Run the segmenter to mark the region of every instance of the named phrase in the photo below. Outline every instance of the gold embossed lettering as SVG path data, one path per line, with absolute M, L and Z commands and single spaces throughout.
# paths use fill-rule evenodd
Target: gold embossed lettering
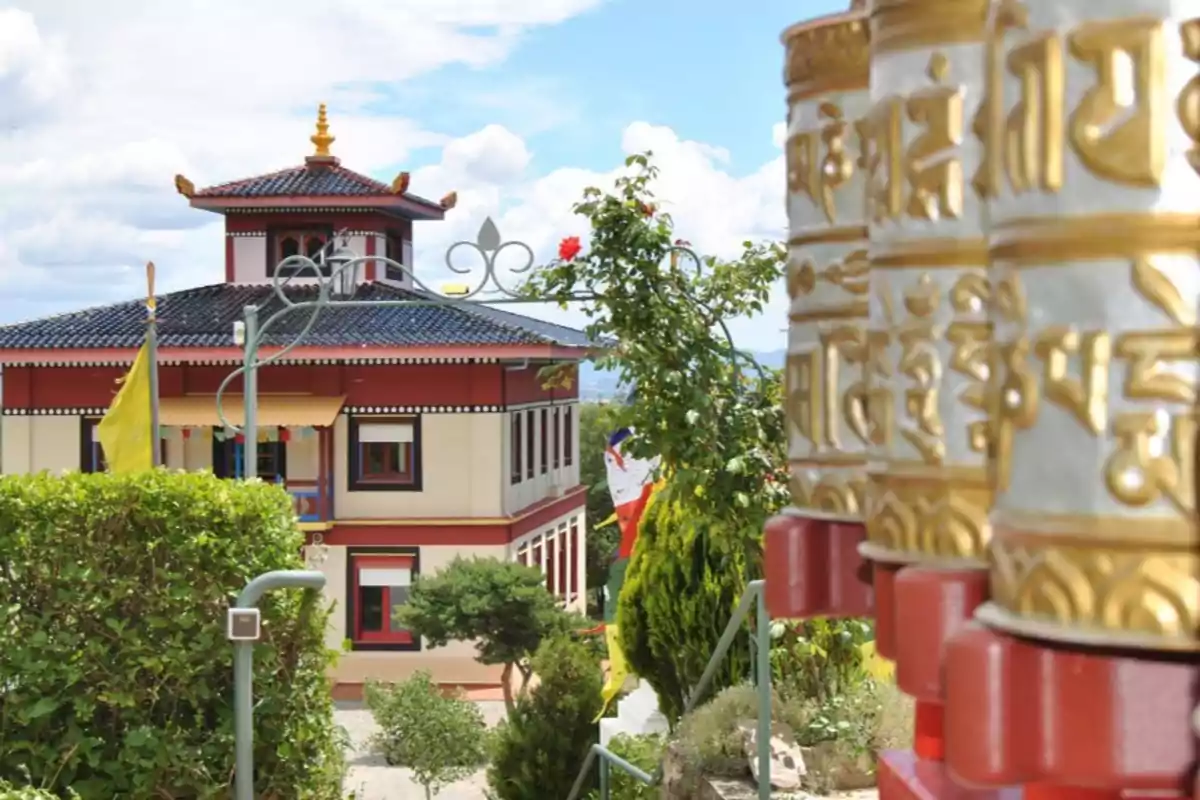
M 985 50 L 984 96 L 972 120 L 972 132 L 983 145 L 979 167 L 971 180 L 973 187 L 980 198 L 989 199 L 997 196 L 1000 187 L 1003 163 L 1004 100 L 1005 36 L 1008 30 L 1028 28 L 1028 10 L 1019 0 L 1000 0 L 995 7 L 987 35 Z
M 1104 472 L 1106 486 L 1113 497 L 1123 504 L 1135 507 L 1145 507 L 1164 497 L 1181 513 L 1192 514 L 1195 508 L 1194 483 L 1195 438 L 1197 431 L 1195 412 L 1189 411 L 1172 418 L 1164 412 L 1126 412 L 1115 417 L 1112 431 L 1117 443 L 1115 450 L 1106 462 Z
M 1187 152 L 1189 162 L 1195 171 L 1200 172 L 1200 74 L 1192 76 L 1180 93 L 1177 103 L 1177 112 L 1182 127 L 1193 143 L 1193 147 Z M 1186 21 L 1181 25 L 1180 32 L 1185 56 L 1200 67 L 1200 18 Z
M 789 354 L 787 358 L 787 383 L 786 392 L 789 418 L 799 434 L 815 447 L 820 426 L 821 408 L 820 374 L 819 375 L 821 352 L 814 350 Z
M 852 177 L 854 169 L 853 160 L 845 153 L 845 138 L 849 127 L 843 117 L 843 112 L 837 105 L 830 103 L 822 103 L 819 110 L 819 115 L 832 121 L 823 127 L 820 136 L 826 152 L 820 162 L 820 172 L 821 204 L 823 212 L 830 223 L 836 222 L 836 207 L 834 201 L 834 192 Z
M 867 345 L 866 332 L 858 325 L 841 325 L 821 337 L 827 365 L 833 365 L 832 372 L 828 367 L 824 377 L 826 402 L 825 415 L 826 443 L 835 449 L 841 447 L 840 432 L 836 411 L 840 408 L 842 419 L 853 434 L 864 444 L 870 444 L 869 427 L 866 414 L 867 396 L 865 384 L 862 379 L 853 382 L 839 399 L 838 371 L 843 365 L 849 369 L 857 369 L 861 377 L 867 358 Z
M 866 397 L 867 438 L 870 444 L 882 447 L 890 447 L 894 433 L 894 418 L 893 395 L 890 386 L 893 371 L 887 356 L 887 349 L 890 342 L 890 335 L 884 331 L 869 331 L 867 334 Z
M 876 104 L 865 118 L 856 122 L 855 128 L 859 138 L 861 155 L 858 162 L 866 174 L 866 217 L 876 223 L 899 218 L 903 210 L 902 162 L 902 101 L 895 97 L 888 97 Z
M 1053 192 L 1061 189 L 1063 180 L 1064 135 L 1063 128 L 1064 104 L 1064 72 L 1061 40 L 1056 34 L 1046 33 L 1012 50 L 1007 57 L 1008 70 L 1019 80 L 1020 98 L 1008 115 L 1004 125 L 1005 164 L 1009 182 L 1017 194 L 1036 189 Z
M 1166 56 L 1162 21 L 1154 18 L 1127 18 L 1086 22 L 1070 33 L 1068 43 L 1073 56 L 1091 67 L 1095 75 L 1095 85 L 1086 93 L 1069 117 L 1069 136 L 1072 147 L 1082 162 L 1094 173 L 1108 180 L 1135 186 L 1152 187 L 1159 185 L 1165 167 L 1167 136 Z
M 1172 362 L 1181 364 L 1195 361 L 1200 343 L 1200 334 L 1191 329 L 1173 329 L 1175 330 L 1127 333 L 1119 337 L 1115 345 L 1115 355 L 1129 361 L 1123 388 L 1125 396 L 1131 399 L 1158 400 L 1193 404 L 1196 399 L 1196 389 L 1192 380 L 1169 370 L 1166 365 Z
M 789 139 L 787 145 L 787 167 L 788 189 L 791 194 L 803 194 L 815 201 L 820 169 L 819 152 L 819 133 L 815 131 L 803 131 L 793 134 Z
M 988 410 L 988 383 L 991 372 L 991 324 L 986 321 L 955 321 L 948 325 L 945 336 L 952 346 L 949 368 L 971 381 L 960 391 L 957 398 L 962 404 L 985 414 Z M 991 287 L 983 274 L 968 273 L 958 279 L 950 291 L 951 305 L 957 314 L 975 316 L 983 314 L 991 302 Z M 974 452 L 987 453 L 989 437 L 989 425 L 986 419 L 969 422 L 967 429 L 969 445 Z
M 900 327 L 898 334 L 901 350 L 898 370 L 911 382 L 905 393 L 905 412 L 910 422 L 900 426 L 900 433 L 918 452 L 927 464 L 941 464 L 945 456 L 944 428 L 938 407 L 938 399 L 943 370 L 941 360 L 934 342 L 933 324 L 930 319 L 940 303 L 941 294 L 928 275 L 924 274 L 918 280 L 917 285 L 905 293 L 904 303 L 910 317 Z
M 1107 426 L 1108 376 L 1112 345 L 1109 334 L 1105 332 L 1091 332 L 1082 334 L 1065 326 L 1049 326 L 1036 338 L 1035 353 L 1044 363 L 1043 380 L 1046 399 L 1067 410 L 1086 428 L 1095 434 L 1101 433 Z M 1080 362 L 1080 379 L 1069 375 L 1071 359 L 1076 357 Z
M 963 212 L 963 169 L 958 150 L 963 140 L 964 103 L 961 88 L 942 84 L 948 69 L 946 57 L 938 52 L 931 57 L 927 74 L 935 85 L 915 91 L 905 103 L 908 118 L 920 126 L 921 130 L 904 154 L 904 169 L 910 189 L 906 212 L 914 218 L 931 220 L 960 218 Z

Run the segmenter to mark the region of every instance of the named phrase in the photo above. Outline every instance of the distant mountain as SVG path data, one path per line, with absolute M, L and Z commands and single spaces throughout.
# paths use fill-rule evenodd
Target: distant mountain
M 620 387 L 617 372 L 597 369 L 591 362 L 586 362 L 581 365 L 579 373 L 580 397 L 582 401 L 593 401 L 619 399 L 623 398 L 626 392 Z M 765 366 L 778 369 L 783 367 L 787 352 L 781 349 L 769 351 L 751 351 L 752 356 Z

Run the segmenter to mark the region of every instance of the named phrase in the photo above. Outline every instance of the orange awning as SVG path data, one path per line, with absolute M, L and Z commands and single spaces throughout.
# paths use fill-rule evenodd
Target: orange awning
M 345 401 L 345 396 L 273 395 L 259 395 L 257 405 L 258 413 L 257 424 L 262 427 L 291 426 L 325 427 L 333 424 Z M 222 427 L 217 412 L 215 395 L 194 395 L 160 399 L 159 425 L 187 427 Z M 241 426 L 244 421 L 242 395 L 222 395 L 222 409 L 227 420 L 234 425 Z

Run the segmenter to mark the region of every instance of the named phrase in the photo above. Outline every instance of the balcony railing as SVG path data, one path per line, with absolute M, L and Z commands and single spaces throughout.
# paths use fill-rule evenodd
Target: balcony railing
M 296 480 L 288 479 L 285 483 L 285 489 L 292 497 L 295 510 L 300 523 L 323 523 L 333 520 L 333 503 L 332 480 L 327 478 L 314 480 Z

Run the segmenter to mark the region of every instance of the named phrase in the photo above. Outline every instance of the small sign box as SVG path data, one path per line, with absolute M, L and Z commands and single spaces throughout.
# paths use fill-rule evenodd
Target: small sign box
M 227 638 L 232 641 L 242 641 L 251 642 L 260 640 L 261 634 L 261 617 L 260 610 L 256 608 L 229 608 L 227 616 Z

